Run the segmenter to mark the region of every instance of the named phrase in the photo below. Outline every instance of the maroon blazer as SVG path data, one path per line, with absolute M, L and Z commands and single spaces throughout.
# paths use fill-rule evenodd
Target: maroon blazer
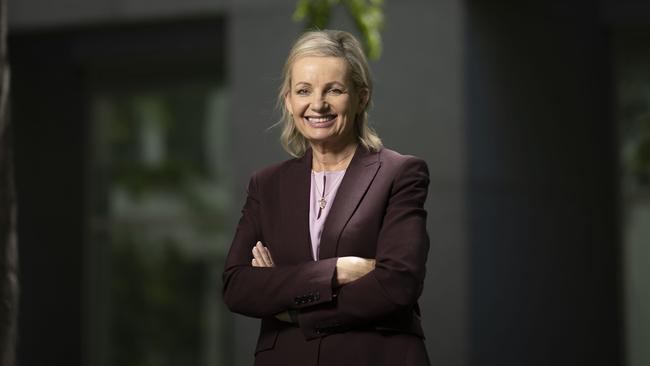
M 347 169 L 323 228 L 319 261 L 313 261 L 309 231 L 309 204 L 312 154 L 310 150 L 302 157 L 271 166 L 253 175 L 248 186 L 248 196 L 225 264 L 223 293 L 225 302 L 233 312 L 263 319 L 256 349 L 256 365 L 374 365 L 428 365 L 417 301 L 422 292 L 429 242 L 426 230 L 426 212 L 423 207 L 427 194 L 429 179 L 426 163 L 419 158 L 402 155 L 385 148 L 376 153 L 359 146 Z M 356 256 L 376 259 L 376 268 L 358 280 L 338 288 L 333 287 L 336 259 L 343 256 Z M 275 263 L 273 268 L 251 267 L 252 248 L 258 240 L 269 248 Z M 273 315 L 291 309 L 299 311 L 297 326 L 277 320 Z

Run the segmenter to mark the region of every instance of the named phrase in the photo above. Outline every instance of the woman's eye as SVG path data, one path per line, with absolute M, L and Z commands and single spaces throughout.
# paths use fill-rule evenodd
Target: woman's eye
M 296 92 L 297 95 L 307 95 L 309 94 L 309 90 L 305 89 L 298 89 Z
M 334 89 L 330 89 L 329 92 L 330 94 L 339 95 L 343 93 L 343 91 L 342 90 L 337 88 L 332 88 Z

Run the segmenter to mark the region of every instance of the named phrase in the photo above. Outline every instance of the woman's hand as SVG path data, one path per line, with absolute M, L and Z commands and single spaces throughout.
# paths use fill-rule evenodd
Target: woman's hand
M 253 267 L 274 267 L 274 263 L 270 252 L 267 247 L 265 247 L 259 240 L 252 250 L 253 258 L 251 263 Z
M 274 263 L 270 251 L 262 243 L 258 241 L 252 250 L 253 258 L 251 263 L 253 267 L 274 267 Z M 275 315 L 275 317 L 279 320 L 286 322 L 293 323 L 293 321 L 288 311 L 284 311 Z
M 375 269 L 375 259 L 370 259 L 353 256 L 348 256 L 346 257 L 338 257 L 336 264 L 336 279 L 338 285 L 344 285 L 358 279 Z
M 375 259 L 371 259 L 352 256 L 338 257 L 336 264 L 336 277 L 337 285 L 344 285 L 356 280 L 375 269 Z M 253 258 L 251 262 L 253 267 L 274 267 L 275 265 L 270 252 L 262 243 L 258 241 L 252 250 Z M 276 314 L 276 318 L 282 321 L 289 322 L 293 322 L 287 311 Z
M 353 281 L 363 276 L 375 268 L 375 260 L 353 256 L 339 257 L 336 264 L 336 280 L 338 285 L 344 285 Z M 258 241 L 252 250 L 253 258 L 251 263 L 253 267 L 274 267 L 274 263 L 270 251 L 262 243 Z

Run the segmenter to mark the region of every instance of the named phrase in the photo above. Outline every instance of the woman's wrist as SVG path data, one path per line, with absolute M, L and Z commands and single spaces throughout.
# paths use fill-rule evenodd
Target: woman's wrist
M 375 269 L 375 259 L 364 258 L 353 256 L 347 256 L 345 257 L 339 257 L 336 263 L 335 272 L 336 284 L 339 286 L 345 285 L 356 280 Z

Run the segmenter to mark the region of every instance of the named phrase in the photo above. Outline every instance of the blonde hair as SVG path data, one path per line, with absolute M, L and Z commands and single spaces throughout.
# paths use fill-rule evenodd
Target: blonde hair
M 306 32 L 296 40 L 290 52 L 283 68 L 283 81 L 278 96 L 278 108 L 282 111 L 282 116 L 278 124 L 282 124 L 281 143 L 284 149 L 294 157 L 301 157 L 309 147 L 307 139 L 301 134 L 295 125 L 294 119 L 287 109 L 285 99 L 291 88 L 291 70 L 295 61 L 299 58 L 308 56 L 327 57 L 339 57 L 345 59 L 349 66 L 350 74 L 355 90 L 361 90 L 366 89 L 368 94 L 368 102 L 363 105 L 363 109 L 355 121 L 355 131 L 359 143 L 370 151 L 379 151 L 383 145 L 377 133 L 368 124 L 368 110 L 371 100 L 373 87 L 367 60 L 360 44 L 354 36 L 347 32 L 336 30 L 320 30 Z

